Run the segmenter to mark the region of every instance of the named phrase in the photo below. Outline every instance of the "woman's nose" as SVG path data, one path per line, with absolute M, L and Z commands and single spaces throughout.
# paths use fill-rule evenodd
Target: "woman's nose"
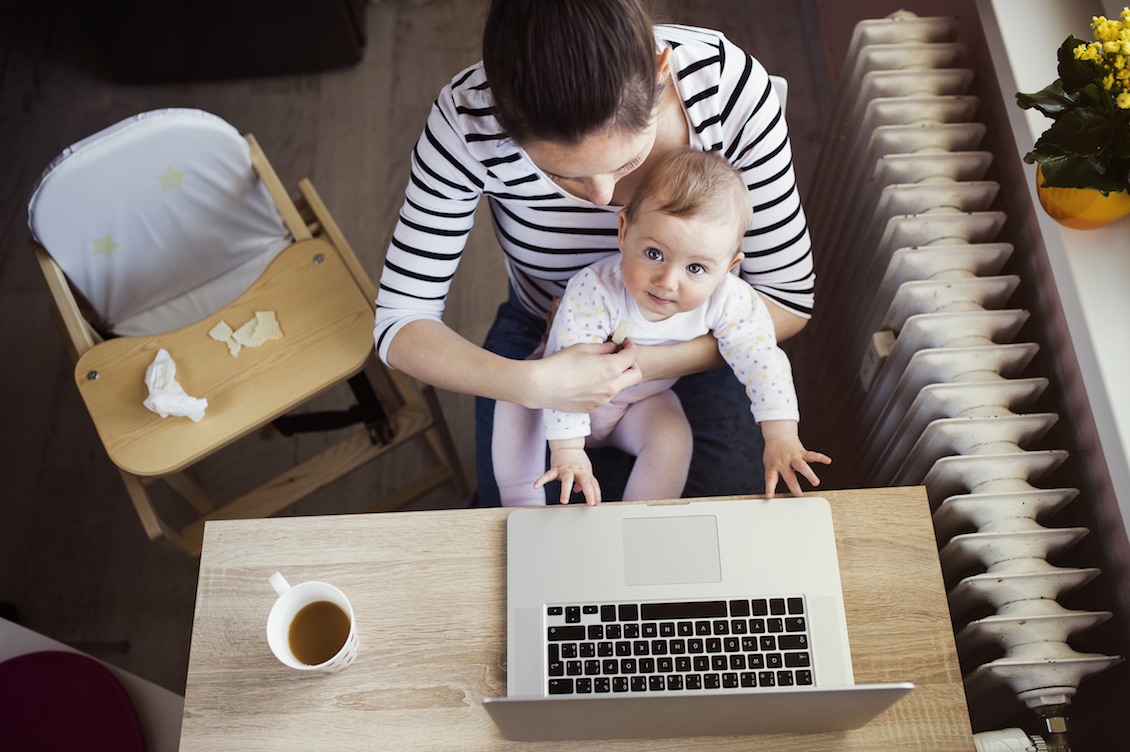
M 585 184 L 589 199 L 594 205 L 603 206 L 610 204 L 612 199 L 616 181 L 614 177 L 610 175 L 604 176 L 596 176 L 586 179 Z

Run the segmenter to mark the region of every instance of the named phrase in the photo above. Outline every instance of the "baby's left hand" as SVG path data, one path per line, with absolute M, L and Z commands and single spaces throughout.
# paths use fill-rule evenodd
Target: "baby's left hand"
M 803 496 L 803 491 L 800 486 L 798 475 L 802 476 L 814 487 L 818 486 L 820 481 L 810 463 L 832 464 L 831 458 L 824 454 L 806 449 L 801 443 L 797 434 L 797 424 L 793 421 L 765 421 L 761 424 L 765 445 L 763 458 L 765 470 L 765 498 L 773 498 L 779 481 L 783 479 L 790 492 L 795 496 Z

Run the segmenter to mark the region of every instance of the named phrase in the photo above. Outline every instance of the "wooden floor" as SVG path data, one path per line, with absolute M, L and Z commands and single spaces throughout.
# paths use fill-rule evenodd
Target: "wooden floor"
M 173 690 L 183 692 L 197 572 L 146 541 L 120 480 L 101 448 L 72 381 L 72 367 L 48 311 L 48 294 L 27 246 L 26 204 L 38 174 L 63 147 L 138 111 L 170 106 L 200 107 L 255 135 L 287 185 L 310 176 L 375 279 L 402 199 L 410 152 L 437 91 L 458 71 L 478 59 L 477 39 L 483 3 L 454 0 L 373 4 L 367 14 L 367 51 L 357 67 L 318 74 L 147 86 L 118 84 L 108 78 L 82 29 L 65 3 L 0 1 L 0 262 L 0 340 L 6 365 L 0 368 L 0 479 L 0 600 L 16 604 L 23 625 L 79 647 Z M 656 18 L 719 28 L 790 82 L 789 117 L 802 194 L 814 171 L 829 87 L 826 60 L 840 53 L 822 48 L 815 13 L 821 0 L 654 1 Z M 480 341 L 506 288 L 501 261 L 487 220 L 478 222 L 447 310 L 447 321 L 471 340 Z M 212 466 L 203 481 L 211 488 L 232 492 L 252 474 L 316 450 L 319 439 L 254 438 L 238 444 L 232 460 Z M 409 452 L 394 465 L 363 470 L 303 502 L 297 513 L 340 513 L 364 508 L 394 476 L 423 462 Z M 473 467 L 472 400 L 444 393 L 442 401 L 467 470 Z M 420 507 L 462 506 L 468 501 L 437 493 Z

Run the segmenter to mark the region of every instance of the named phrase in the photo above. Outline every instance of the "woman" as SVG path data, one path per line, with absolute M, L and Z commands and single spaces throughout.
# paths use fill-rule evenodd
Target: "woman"
M 719 151 L 741 171 L 749 188 L 755 216 L 743 243 L 742 273 L 768 304 L 780 340 L 800 331 L 811 312 L 814 282 L 806 223 L 794 182 L 787 128 L 764 68 L 715 31 L 653 25 L 639 0 L 494 0 L 483 34 L 483 61 L 462 72 L 439 94 L 413 155 L 412 174 L 381 277 L 375 335 L 379 355 L 387 363 L 437 387 L 477 396 L 479 494 L 484 504 L 497 503 L 489 458 L 494 399 L 571 412 L 589 412 L 640 380 L 682 377 L 675 388 L 696 438 L 686 497 L 761 491 L 761 441 L 742 388 L 722 362 L 712 336 L 659 348 L 577 345 L 540 360 L 524 360 L 540 342 L 553 301 L 576 271 L 617 250 L 617 213 L 654 157 L 688 146 Z M 441 322 L 443 306 L 481 196 L 489 197 L 496 234 L 505 254 L 511 292 L 482 348 L 465 340 Z

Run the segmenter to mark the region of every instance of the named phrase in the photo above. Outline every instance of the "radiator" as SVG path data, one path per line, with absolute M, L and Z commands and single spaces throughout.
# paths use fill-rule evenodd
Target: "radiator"
M 1070 610 L 1058 601 L 1102 573 L 1094 567 L 1059 567 L 1047 562 L 1088 534 L 1083 527 L 1047 527 L 1041 523 L 1080 496 L 1075 488 L 1046 488 L 1041 480 L 1072 458 L 1065 450 L 1045 446 L 1048 432 L 1060 418 L 1054 413 L 1029 411 L 1049 386 L 1048 376 L 1031 372 L 1038 344 L 1016 340 L 1030 313 L 1009 306 L 1022 279 L 1000 272 L 1016 249 L 997 239 L 1008 217 L 993 208 L 1000 186 L 986 178 L 994 156 L 978 149 L 986 127 L 977 121 L 980 102 L 969 94 L 974 72 L 962 67 L 965 50 L 957 41 L 958 19 L 900 14 L 859 23 L 854 29 L 815 180 L 806 203 L 817 244 L 817 274 L 821 282 L 817 314 L 805 335 L 808 348 L 826 364 L 849 364 L 842 374 L 824 372 L 816 403 L 805 410 L 820 413 L 831 435 L 852 436 L 834 462 L 851 468 L 849 482 L 854 486 L 926 485 L 930 501 L 970 707 L 984 694 L 1005 687 L 1041 717 L 1062 714 L 1084 679 L 1123 660 L 1118 656 L 1079 652 L 1069 645 L 1073 637 L 1112 617 L 1111 612 Z

